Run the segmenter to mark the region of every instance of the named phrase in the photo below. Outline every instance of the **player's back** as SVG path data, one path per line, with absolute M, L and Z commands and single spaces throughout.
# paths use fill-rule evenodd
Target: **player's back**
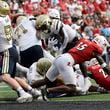
M 42 77 L 36 70 L 37 70 L 36 62 L 35 62 L 29 67 L 29 71 L 27 73 L 27 79 L 30 85 L 33 81 L 34 81 L 38 80 L 43 79 L 43 75 Z
M 18 43 L 20 47 L 20 48 L 22 51 L 32 46 L 37 45 L 35 44 L 41 45 L 41 41 L 37 39 L 36 34 L 36 32 L 33 22 L 30 21 L 28 17 L 26 17 L 26 18 L 22 20 L 20 24 L 16 27 L 15 32 L 15 40 L 16 38 Z
M 4 50 L 9 48 L 12 47 L 12 43 L 13 31 L 11 24 L 11 22 L 9 16 L 0 16 L 0 52 L 4 51 Z
M 61 31 L 63 31 L 64 35 L 63 33 L 63 37 L 67 39 L 69 43 L 70 42 L 78 35 L 78 34 L 76 30 L 75 30 L 70 26 L 65 24 L 59 20 L 55 19 L 53 20 L 52 21 L 51 32 L 57 34 Z
M 99 64 L 95 64 L 97 65 L 93 65 L 89 67 L 88 68 L 88 72 L 89 70 L 92 74 L 92 77 L 96 82 L 98 84 L 102 87 L 103 87 L 108 90 L 110 90 L 110 75 L 106 74 Z
M 96 52 L 101 55 L 103 50 L 100 46 L 93 42 L 92 42 L 89 40 L 82 38 L 78 41 L 78 42 L 76 46 L 69 50 L 68 53 L 70 53 L 73 57 L 75 60 L 75 62 L 79 64 L 85 61 L 87 61 L 91 59 L 92 58 L 94 58 L 93 53 L 94 52 Z

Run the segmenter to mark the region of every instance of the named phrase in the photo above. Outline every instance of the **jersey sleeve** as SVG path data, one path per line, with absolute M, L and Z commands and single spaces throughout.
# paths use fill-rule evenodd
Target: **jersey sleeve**
M 30 85 L 32 82 L 32 80 L 36 79 L 35 78 L 36 68 L 36 64 L 34 62 L 30 67 L 28 72 L 27 73 L 27 79 Z

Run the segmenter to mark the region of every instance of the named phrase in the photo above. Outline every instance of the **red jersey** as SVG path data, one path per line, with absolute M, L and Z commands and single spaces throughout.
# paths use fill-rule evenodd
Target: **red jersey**
M 74 59 L 76 64 L 79 64 L 85 61 L 87 61 L 91 59 L 92 58 L 94 58 L 93 53 L 93 52 L 97 52 L 100 56 L 102 54 L 103 50 L 101 47 L 94 42 L 91 42 L 91 41 L 84 38 L 81 38 L 76 46 L 72 48 L 68 51 L 69 55 L 70 53 Z
M 110 75 L 106 74 L 105 73 L 101 67 L 101 66 L 97 64 L 98 65 L 95 65 L 88 67 L 88 72 L 89 70 L 92 74 L 93 78 L 96 82 L 98 84 L 102 87 L 103 87 L 108 90 L 110 90 Z

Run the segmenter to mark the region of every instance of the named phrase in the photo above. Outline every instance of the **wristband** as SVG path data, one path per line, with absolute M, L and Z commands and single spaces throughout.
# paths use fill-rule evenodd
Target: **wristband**
M 104 63 L 100 65 L 102 66 L 100 67 L 104 68 L 108 65 L 105 63 Z

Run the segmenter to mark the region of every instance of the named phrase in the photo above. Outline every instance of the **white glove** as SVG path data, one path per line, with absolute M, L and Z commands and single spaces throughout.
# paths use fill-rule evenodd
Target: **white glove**
M 58 43 L 58 40 L 53 38 L 49 38 L 48 41 L 48 48 L 51 49 L 54 45 Z

